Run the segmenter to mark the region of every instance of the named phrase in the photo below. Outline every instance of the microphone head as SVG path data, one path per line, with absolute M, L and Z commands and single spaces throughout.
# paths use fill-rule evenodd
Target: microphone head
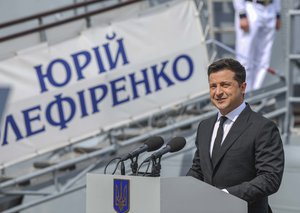
M 164 143 L 164 141 L 162 137 L 158 136 L 153 136 L 149 138 L 148 138 L 146 142 L 145 141 L 145 145 L 147 145 L 147 151 L 149 152 L 154 151 L 162 147 Z
M 167 145 L 171 146 L 170 147 L 170 151 L 168 152 L 176 152 L 180 150 L 185 146 L 186 142 L 185 138 L 183 137 L 176 137 L 174 138 L 170 141 L 169 141 Z

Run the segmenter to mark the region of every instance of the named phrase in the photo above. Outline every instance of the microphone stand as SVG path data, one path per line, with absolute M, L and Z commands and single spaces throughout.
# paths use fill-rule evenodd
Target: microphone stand
M 123 159 L 121 162 L 121 175 L 125 175 L 125 165 Z
M 131 160 L 131 164 L 130 164 L 132 172 L 132 175 L 135 175 L 137 173 L 138 165 L 138 154 L 135 158 L 135 161 L 134 158 L 130 158 Z
M 155 157 L 154 159 L 153 157 L 152 161 L 152 165 L 151 176 L 154 177 L 160 177 L 161 163 L 160 164 L 161 160 L 161 157 L 159 157 L 157 162 Z
M 131 160 L 131 164 L 130 164 L 132 172 L 132 175 L 135 175 L 137 171 L 138 165 L 138 154 L 135 158 L 131 156 L 130 158 Z M 121 172 L 121 175 L 125 175 L 125 165 L 123 160 L 121 160 L 121 170 L 120 168 Z

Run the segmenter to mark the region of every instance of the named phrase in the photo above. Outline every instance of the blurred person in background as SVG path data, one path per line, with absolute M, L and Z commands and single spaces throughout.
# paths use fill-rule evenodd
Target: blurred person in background
M 233 0 L 235 11 L 235 21 L 236 43 L 236 59 L 246 68 L 247 76 L 247 91 L 249 91 L 261 88 L 263 82 L 270 64 L 271 52 L 275 36 L 275 32 L 281 28 L 281 21 L 280 16 L 281 4 L 281 0 Z

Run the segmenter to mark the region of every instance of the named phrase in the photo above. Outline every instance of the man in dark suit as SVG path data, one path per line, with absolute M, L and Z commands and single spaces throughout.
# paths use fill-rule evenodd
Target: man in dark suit
M 279 132 L 275 124 L 270 120 L 251 110 L 250 106 L 244 101 L 244 97 L 246 86 L 246 78 L 245 69 L 238 61 L 231 59 L 221 59 L 211 64 L 208 68 L 208 76 L 211 102 L 219 111 L 217 115 L 201 122 L 198 127 L 196 141 L 196 150 L 192 166 L 187 174 L 216 187 L 223 191 L 236 196 L 248 202 L 248 213 L 265 213 L 272 212 L 268 204 L 268 196 L 276 192 L 279 188 L 283 174 L 284 164 L 284 156 L 283 147 Z

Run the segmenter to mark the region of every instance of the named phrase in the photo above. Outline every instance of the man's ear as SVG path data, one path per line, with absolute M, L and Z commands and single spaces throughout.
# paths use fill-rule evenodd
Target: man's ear
M 243 94 L 245 94 L 247 83 L 245 82 L 243 82 L 240 86 L 241 89 Z

